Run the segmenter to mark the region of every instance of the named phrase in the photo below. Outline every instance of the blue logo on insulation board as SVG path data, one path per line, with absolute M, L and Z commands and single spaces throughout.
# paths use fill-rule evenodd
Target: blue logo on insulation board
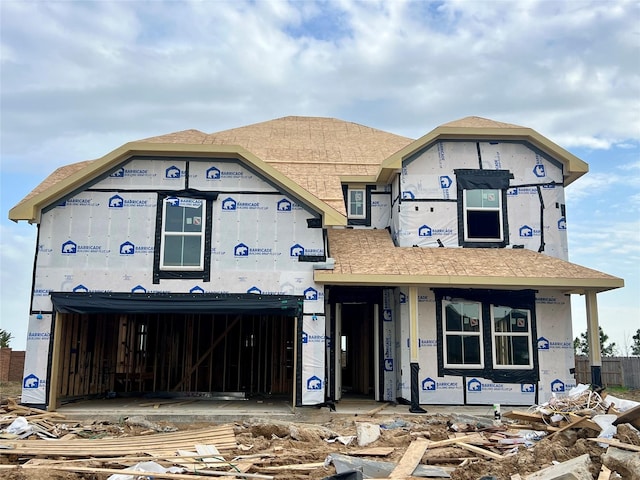
M 314 375 L 307 380 L 307 389 L 310 390 L 321 390 L 322 388 L 322 380 L 318 377 Z

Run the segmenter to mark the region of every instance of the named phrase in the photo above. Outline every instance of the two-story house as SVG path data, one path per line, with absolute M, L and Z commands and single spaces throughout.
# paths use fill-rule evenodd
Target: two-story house
M 420 404 L 532 404 L 575 385 L 570 295 L 585 295 L 591 339 L 598 339 L 597 293 L 622 287 L 624 280 L 568 262 L 565 188 L 589 170 L 584 162 L 529 128 L 471 117 L 443 125 L 416 140 L 331 118 L 287 117 L 211 134 L 190 130 L 128 143 L 101 158 L 60 167 L 9 212 L 9 218 L 38 224 L 22 401 L 54 408 L 65 399 L 117 394 L 180 392 L 207 395 L 284 395 L 299 405 L 313 405 L 355 394 L 377 400 L 410 402 L 412 412 L 422 411 Z M 599 383 L 599 347 L 592 349 L 593 383 Z

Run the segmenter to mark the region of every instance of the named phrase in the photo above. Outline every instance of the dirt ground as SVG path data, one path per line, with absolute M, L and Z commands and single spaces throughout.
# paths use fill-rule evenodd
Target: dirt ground
M 338 442 L 330 443 L 326 440 L 334 435 L 352 436 L 356 434 L 356 423 L 364 422 L 381 424 L 381 438 L 366 447 L 394 447 L 394 452 L 385 457 L 363 457 L 372 460 L 398 463 L 406 449 L 415 438 L 424 436 L 433 441 L 446 440 L 452 433 L 451 425 L 455 420 L 452 416 L 439 414 L 389 416 L 347 416 L 331 414 L 326 407 L 315 411 L 305 417 L 307 423 L 275 421 L 271 419 L 254 419 L 233 424 L 239 449 L 226 456 L 265 454 L 258 468 L 249 471 L 273 476 L 277 480 L 319 480 L 335 474 L 334 466 L 318 466 L 300 471 L 289 469 L 273 471 L 263 467 L 292 466 L 324 462 L 329 454 L 336 453 L 347 455 L 360 448 L 355 441 L 346 446 Z M 584 429 L 572 429 L 544 438 L 530 447 L 520 446 L 515 454 L 499 460 L 477 458 L 450 473 L 452 480 L 477 480 L 484 476 L 493 476 L 499 480 L 510 480 L 512 474 L 518 473 L 523 476 L 540 470 L 555 461 L 562 462 L 586 453 L 591 457 L 593 477 L 597 478 L 602 465 L 600 457 L 606 451 L 596 443 L 585 439 L 594 436 L 594 432 Z M 103 480 L 108 478 L 108 474 L 60 472 L 44 469 L 0 470 L 0 478 L 11 480 L 75 480 L 84 479 Z M 426 452 L 421 463 L 430 465 L 429 458 L 435 455 L 448 458 L 475 457 L 471 453 L 459 447 L 452 446 Z M 640 436 L 629 425 L 620 425 L 616 437 L 620 441 L 640 446 Z M 640 402 L 640 390 L 626 391 L 616 391 L 611 393 L 617 397 Z M 189 430 L 207 427 L 211 424 L 173 424 L 180 430 Z M 0 452 L 0 464 L 17 464 L 19 460 Z M 122 463 L 92 465 L 110 468 L 123 468 Z M 437 466 L 457 467 L 461 460 L 456 460 L 449 464 L 438 462 Z M 127 435 L 138 435 L 143 431 L 130 426 Z

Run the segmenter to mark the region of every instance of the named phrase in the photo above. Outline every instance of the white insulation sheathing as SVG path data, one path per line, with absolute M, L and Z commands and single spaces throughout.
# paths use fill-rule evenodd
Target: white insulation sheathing
M 32 306 L 32 311 L 44 318 L 30 317 L 23 393 L 23 399 L 31 403 L 45 403 L 45 385 L 52 306 L 48 292 L 212 293 L 243 293 L 299 295 L 304 297 L 302 322 L 306 340 L 302 344 L 303 405 L 324 402 L 324 289 L 313 282 L 313 263 L 298 261 L 298 255 L 325 255 L 322 228 L 308 228 L 307 220 L 315 216 L 290 197 L 279 192 L 274 186 L 234 160 L 193 160 L 189 162 L 189 183 L 186 182 L 186 161 L 171 159 L 133 159 L 108 176 L 43 213 L 40 226 Z M 213 203 L 210 281 L 174 279 L 164 279 L 153 284 L 153 266 L 158 196 L 156 190 L 183 191 L 187 187 L 199 190 L 221 192 Z M 178 196 L 178 201 L 190 201 Z
M 298 200 L 287 195 L 249 167 L 234 159 L 131 159 L 110 174 L 44 212 L 40 225 L 22 400 L 34 404 L 45 403 L 48 353 L 52 316 L 51 292 L 214 293 L 245 293 L 303 295 L 301 370 L 302 405 L 324 403 L 327 377 L 325 366 L 331 335 L 324 286 L 313 282 L 313 263 L 298 262 L 299 255 L 325 256 L 323 229 L 308 227 L 307 220 L 318 217 Z M 358 225 L 354 228 L 389 228 L 396 247 L 461 248 L 456 169 L 508 170 L 513 175 L 503 198 L 506 248 L 524 248 L 568 260 L 562 165 L 522 143 L 440 141 L 410 157 L 387 185 L 376 185 L 369 195 L 370 226 Z M 531 338 L 537 353 L 538 383 L 495 382 L 478 376 L 439 376 L 437 305 L 433 289 L 424 284 L 418 290 L 419 401 L 423 404 L 530 404 L 543 401 L 574 387 L 570 297 L 554 290 L 535 292 L 535 338 Z M 186 188 L 219 193 L 212 205 L 210 280 L 163 279 L 154 284 L 153 271 L 159 191 L 178 192 Z M 383 290 L 379 350 L 382 354 L 379 382 L 382 401 L 411 398 L 409 289 L 388 285 Z M 339 376 L 332 390 L 340 392 Z M 191 201 L 178 195 L 177 201 Z

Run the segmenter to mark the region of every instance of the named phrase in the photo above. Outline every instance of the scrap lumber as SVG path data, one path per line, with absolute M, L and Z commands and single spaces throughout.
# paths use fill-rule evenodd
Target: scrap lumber
M 621 449 L 628 450 L 636 452 L 640 452 L 640 446 L 622 442 L 618 440 L 605 438 L 588 438 L 587 440 L 598 443 L 601 443 L 616 447 Z
M 480 447 L 462 442 L 457 442 L 456 444 L 466 449 L 478 454 L 494 459 L 503 459 L 503 456 L 490 451 Z
M 560 433 L 569 429 L 578 427 L 589 418 L 587 417 L 582 417 L 578 419 L 573 421 L 562 427 L 550 434 L 550 436 L 555 434 Z
M 429 440 L 419 438 L 412 441 L 400 461 L 388 477 L 391 479 L 404 479 L 411 476 L 411 475 L 420 462 L 429 444 Z
M 597 480 L 609 480 L 612 472 L 609 468 L 604 465 L 602 465 L 602 467 L 599 473 Z
M 618 425 L 624 423 L 631 423 L 635 428 L 640 428 L 640 405 L 632 408 L 618 415 L 618 417 L 613 423 L 613 425 Z
M 384 409 L 390 405 L 389 401 L 377 407 L 366 412 L 365 415 L 372 416 L 373 416 Z
M 66 467 L 53 465 L 46 468 L 58 471 L 64 471 L 80 473 L 128 474 L 132 474 L 136 476 L 145 476 L 152 478 L 171 480 L 180 480 L 209 479 L 213 476 L 224 476 L 231 477 L 236 476 L 246 478 L 253 478 L 267 480 L 273 480 L 273 476 L 258 474 L 235 472 L 201 471 L 196 474 L 164 473 L 137 471 L 128 471 L 124 469 L 99 468 L 85 467 L 76 467 L 72 466 Z M 16 469 L 23 468 L 25 466 L 10 466 Z
M 472 435 L 467 435 L 465 436 L 438 441 L 433 441 L 428 444 L 427 448 L 430 450 L 437 448 L 451 445 L 456 443 L 461 442 L 471 441 L 477 439 L 476 433 Z
M 122 456 L 128 454 L 152 454 L 156 452 L 166 452 L 167 450 L 190 449 L 196 444 L 213 444 L 220 450 L 228 450 L 236 448 L 235 434 L 231 425 L 223 425 L 200 430 L 193 430 L 181 432 L 159 433 L 145 436 L 112 438 L 108 439 L 82 439 L 42 441 L 24 440 L 17 441 L 11 440 L 2 443 L 9 448 L 3 452 L 20 455 L 47 455 L 51 456 L 80 457 L 88 456 L 97 457 Z
M 353 451 L 348 453 L 354 456 L 387 456 L 391 454 L 395 449 L 394 447 L 369 447 L 371 448 L 366 448 Z
M 530 423 L 536 422 L 540 423 L 544 423 L 544 419 L 542 413 L 529 413 L 531 412 L 513 410 L 513 411 L 506 412 L 502 414 L 502 417 L 510 419 L 522 421 Z
M 314 462 L 316 463 L 296 464 L 285 465 L 275 466 L 262 466 L 257 468 L 262 471 L 282 471 L 295 470 L 297 471 L 312 470 L 323 467 L 325 466 L 324 462 Z

